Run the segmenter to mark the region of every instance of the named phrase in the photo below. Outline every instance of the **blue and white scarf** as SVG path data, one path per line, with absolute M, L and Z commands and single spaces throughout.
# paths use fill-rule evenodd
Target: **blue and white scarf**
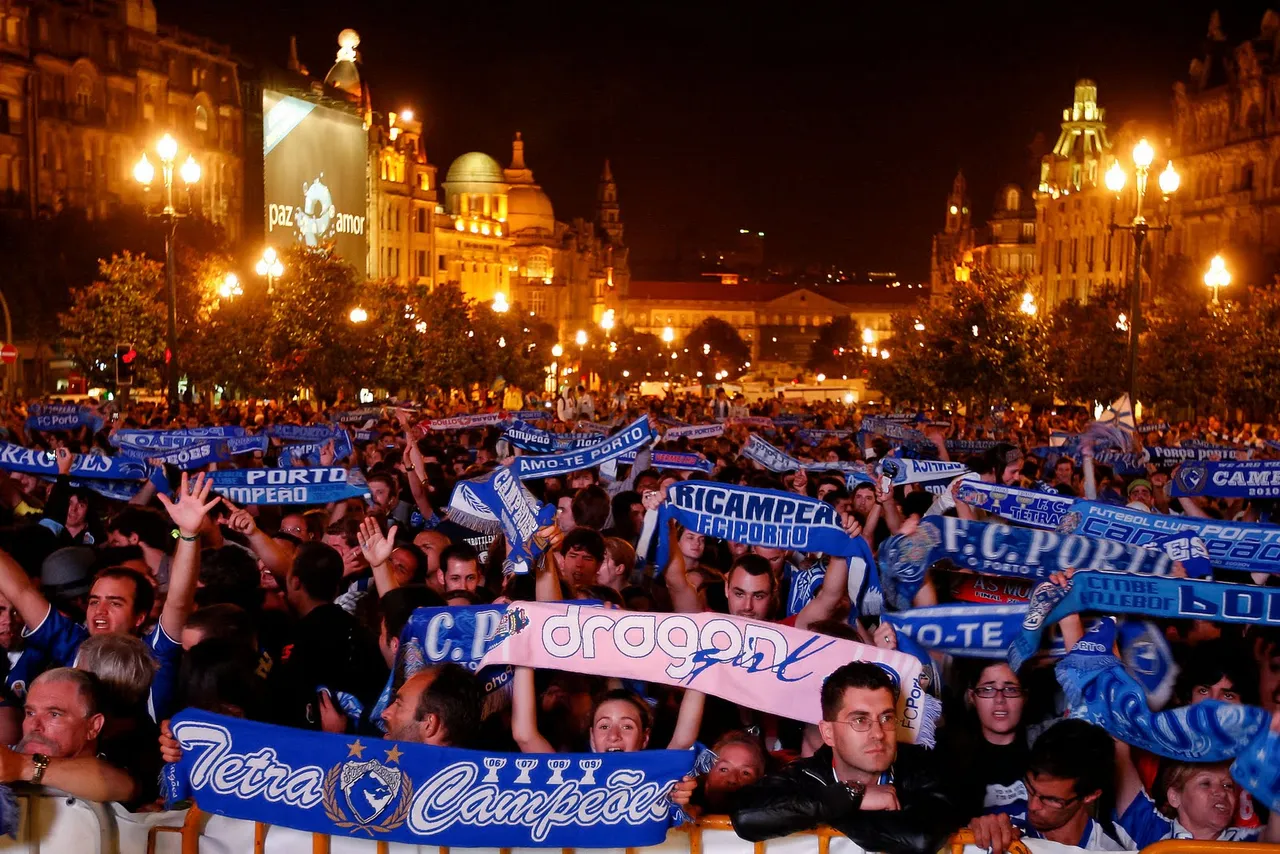
M 1197 619 L 1213 622 L 1280 627 L 1280 589 L 1172 577 L 1144 576 L 1105 571 L 1077 571 L 1065 588 L 1049 583 L 1039 585 L 1033 590 L 1022 632 L 1010 649 L 1010 663 L 1016 669 L 1039 648 L 1041 632 L 1070 614 L 1094 611 L 1110 614 L 1134 614 L 1158 618 Z
M 266 431 L 267 435 L 285 442 L 322 443 L 334 437 L 335 433 L 339 432 L 346 433 L 345 429 L 326 424 L 320 425 L 303 425 L 281 424 L 269 426 Z
M 152 448 L 172 448 L 183 447 L 200 441 L 242 439 L 248 435 L 245 428 L 237 426 L 215 426 L 174 430 L 151 430 L 137 429 L 119 430 L 111 435 L 109 441 L 113 446 L 139 449 Z
M 363 424 L 371 420 L 376 421 L 382 417 L 383 409 L 376 407 L 371 407 L 338 413 L 334 419 L 338 424 Z
M 42 431 L 61 431 L 76 430 L 88 426 L 94 433 L 102 429 L 103 419 L 89 407 L 70 404 L 32 404 L 28 409 L 28 416 L 25 423 L 26 429 Z
M 426 423 L 427 429 L 435 431 L 469 430 L 499 424 L 505 419 L 507 413 L 486 413 L 484 414 L 456 416 L 448 418 L 432 419 Z
M 945 445 L 948 453 L 963 454 L 969 455 L 985 453 L 988 450 L 995 447 L 998 443 L 993 440 L 969 440 L 947 439 Z
M 316 465 L 320 463 L 321 453 L 325 445 L 332 441 L 334 456 L 332 460 L 336 463 L 350 459 L 355 452 L 350 435 L 346 429 L 338 427 L 326 438 L 286 445 L 280 452 L 280 464 L 287 467 L 301 464 Z
M 1097 464 L 1108 466 L 1121 476 L 1139 476 L 1147 473 L 1146 465 L 1149 459 L 1146 453 L 1133 453 L 1111 450 L 1096 451 L 1093 458 Z M 1038 447 L 1029 452 L 1034 456 L 1044 458 L 1048 464 L 1052 465 L 1060 458 L 1070 459 L 1078 466 L 1083 465 L 1083 455 L 1077 451 L 1056 447 Z
M 791 493 L 703 481 L 684 481 L 669 487 L 667 501 L 660 507 L 658 569 L 666 568 L 669 550 L 667 520 L 673 518 L 683 526 L 700 534 L 742 544 L 847 557 L 851 560 L 861 560 L 868 568 L 876 563 L 864 538 L 850 536 L 844 531 L 834 506 Z
M 901 442 L 924 446 L 933 447 L 932 441 L 924 434 L 917 430 L 905 427 L 900 424 L 886 419 L 867 416 L 861 420 L 861 430 Z
M 593 754 L 502 754 L 329 734 L 264 724 L 191 710 L 174 716 L 171 729 L 182 750 L 182 761 L 165 767 L 162 780 L 168 804 L 192 797 L 208 812 L 307 832 L 425 846 L 591 848 L 658 845 L 666 838 L 673 814 L 668 792 L 693 765 L 695 752 L 658 750 Z
M 982 523 L 951 517 L 928 516 L 923 519 L 912 534 L 892 537 L 883 543 L 880 550 L 881 580 L 890 606 L 899 610 L 910 608 L 915 595 L 923 585 L 928 568 L 944 558 L 957 568 L 985 575 L 1039 579 L 1069 568 L 1083 568 L 1116 570 L 1145 575 L 1164 575 L 1171 570 L 1171 560 L 1163 553 L 1107 540 L 1013 527 L 998 523 Z
M 1215 461 L 1225 459 L 1233 459 L 1239 452 L 1217 446 L 1204 446 L 1198 447 L 1185 444 L 1177 447 L 1159 446 L 1150 446 L 1145 449 L 1157 464 L 1164 465 L 1171 465 L 1187 461 Z
M 504 426 L 503 437 L 512 445 L 522 450 L 534 453 L 553 453 L 560 449 L 561 445 L 556 434 L 536 427 L 521 420 L 515 420 Z
M 684 437 L 690 440 L 698 440 L 723 436 L 724 432 L 724 423 L 702 424 L 677 426 L 668 428 L 663 435 L 663 441 L 672 441 L 679 438 Z
M 553 412 L 548 408 L 543 409 L 523 410 L 508 411 L 507 416 L 513 419 L 529 422 L 529 421 L 546 420 L 553 417 Z
M 893 485 L 899 485 L 915 483 L 934 482 L 941 480 L 949 481 L 968 472 L 968 467 L 962 463 L 912 459 L 901 459 L 889 457 L 880 461 L 881 473 L 891 478 Z
M 854 434 L 851 429 L 840 430 L 814 429 L 802 429 L 797 432 L 797 437 L 806 444 L 813 446 L 817 446 L 828 439 L 846 440 Z
M 340 467 L 314 467 L 310 468 L 262 468 L 216 471 L 210 474 L 214 491 L 239 505 L 293 505 L 326 504 L 351 498 L 368 496 L 369 490 L 363 475 L 359 470 Z
M 1147 434 L 1157 432 L 1166 432 L 1169 428 L 1168 423 L 1161 421 L 1162 422 L 1144 423 L 1137 427 L 1137 432 L 1141 434 Z
M 865 463 L 843 461 L 804 463 L 785 453 L 755 434 L 751 434 L 747 444 L 742 450 L 742 455 L 756 462 L 773 473 L 784 473 L 802 470 L 812 472 L 838 471 L 846 474 L 858 481 L 874 482 L 873 478 L 867 475 Z
M 144 481 L 150 477 L 153 468 L 144 462 L 92 453 L 75 455 L 70 473 L 73 478 L 83 480 Z M 58 467 L 53 453 L 25 448 L 19 445 L 0 441 L 0 469 L 56 478 L 58 474 Z
M 1184 762 L 1220 762 L 1235 758 L 1248 760 L 1242 768 L 1232 767 L 1232 776 L 1271 809 L 1280 806 L 1280 788 L 1276 787 L 1280 764 L 1280 741 L 1269 732 L 1270 714 L 1262 708 L 1211 700 L 1162 712 L 1151 712 L 1141 688 L 1110 653 L 1114 633 L 1109 621 L 1101 621 L 1055 669 L 1067 698 L 1071 715 L 1099 726 L 1116 738 L 1150 753 Z
M 1202 539 L 1209 553 L 1211 564 L 1218 568 L 1274 573 L 1280 573 L 1280 526 L 1233 522 L 1188 516 L 1153 514 L 1095 502 L 1077 501 L 1058 527 L 1060 532 L 1076 533 L 1139 545 L 1148 545 L 1166 535 L 1192 531 Z
M 698 471 L 710 474 L 715 466 L 699 453 L 652 450 L 650 454 L 650 466 L 655 469 L 664 470 Z M 639 452 L 628 452 L 600 466 L 602 471 L 614 476 L 617 465 L 629 465 L 634 464 Z
M 210 463 L 226 462 L 236 455 L 267 451 L 268 439 L 265 435 L 221 439 L 194 440 L 190 443 L 171 448 L 133 445 L 132 440 L 122 440 L 119 444 L 120 456 L 130 459 L 141 460 L 159 459 L 164 462 L 188 471 Z
M 1056 530 L 1076 500 L 1056 493 L 1011 487 L 975 480 L 966 480 L 961 482 L 956 495 L 957 500 L 1024 526 L 1046 530 Z
M 1173 476 L 1171 495 L 1175 497 L 1188 497 L 1205 496 L 1235 498 L 1280 498 L 1280 460 L 1233 461 L 1183 462 Z
M 561 476 L 572 472 L 595 467 L 608 460 L 614 459 L 627 452 L 638 451 L 652 441 L 653 435 L 647 415 L 643 415 L 618 432 L 585 448 L 548 456 L 518 456 L 511 467 L 516 476 L 522 480 Z
M 504 533 L 507 544 L 507 555 L 503 565 L 504 573 L 527 574 L 532 563 L 547 545 L 536 541 L 533 533 L 554 521 L 555 506 L 541 504 L 513 474 L 509 468 L 500 466 L 479 477 L 457 482 L 449 501 L 450 520 L 482 533 L 495 534 L 500 530 Z

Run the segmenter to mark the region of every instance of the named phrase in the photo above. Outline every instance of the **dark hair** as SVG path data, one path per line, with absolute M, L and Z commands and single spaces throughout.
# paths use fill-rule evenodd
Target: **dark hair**
M 202 642 L 212 639 L 220 639 L 250 644 L 256 635 L 256 625 L 249 612 L 233 603 L 220 603 L 197 609 L 186 619 L 185 628 L 200 631 Z
M 366 483 L 380 482 L 387 486 L 394 498 L 399 491 L 399 484 L 396 477 L 388 471 L 382 470 L 369 475 L 366 479 Z
M 849 689 L 878 690 L 888 690 L 896 703 L 899 693 L 898 685 L 885 669 L 873 663 L 858 661 L 853 661 L 839 667 L 824 680 L 821 692 L 821 705 L 824 720 L 835 720 L 843 705 L 845 692 Z
M 474 674 L 457 664 L 448 662 L 437 666 L 435 678 L 420 696 L 415 712 L 415 720 L 422 721 L 429 714 L 437 716 L 446 733 L 449 745 L 456 747 L 466 747 L 474 742 L 480 727 L 480 714 L 483 700 L 477 678 Z
M 598 485 L 592 484 L 581 489 L 574 495 L 571 504 L 575 525 L 600 531 L 605 527 L 608 521 L 610 510 L 610 500 L 608 494 Z
M 971 659 L 965 662 L 965 681 L 967 688 L 971 690 L 976 689 L 981 682 L 984 674 L 989 668 L 1003 664 L 1007 665 L 1007 661 L 1000 659 Z M 1021 686 L 1022 680 L 1017 671 L 1013 671 L 1015 679 Z
M 735 570 L 740 569 L 752 576 L 765 576 L 769 578 L 772 591 L 776 591 L 778 582 L 773 575 L 771 566 L 768 560 L 758 554 L 748 553 L 737 557 L 731 565 L 729 571 L 725 577 L 727 582 Z
M 1108 787 L 1114 777 L 1114 741 L 1103 729 L 1080 719 L 1067 719 L 1054 724 L 1042 733 L 1032 746 L 1028 762 L 1028 774 L 1074 780 L 1074 794 L 1083 798 Z
M 124 566 L 115 566 L 101 570 L 95 576 L 94 581 L 107 578 L 130 580 L 134 586 L 134 596 L 133 613 L 146 615 L 151 612 L 155 599 L 155 592 L 150 580 L 139 571 Z
M 318 602 L 331 602 L 337 597 L 344 570 L 342 557 L 336 549 L 322 543 L 308 542 L 300 545 L 295 555 L 290 574 L 296 578 L 308 597 Z
M 588 553 L 598 562 L 603 562 L 605 551 L 605 541 L 599 531 L 591 528 L 576 527 L 567 534 L 561 544 L 560 553 L 567 556 L 570 551 L 576 548 Z
M 1235 644 L 1220 638 L 1200 643 L 1176 657 L 1181 667 L 1174 688 L 1174 695 L 1180 704 L 1187 705 L 1193 701 L 1192 693 L 1197 686 L 1212 686 L 1226 677 L 1232 684 L 1232 688 L 1244 704 L 1257 704 L 1256 678 L 1251 676 L 1241 665 L 1252 660 L 1247 654 Z
M 264 683 L 258 673 L 261 663 L 261 655 L 243 640 L 220 638 L 209 638 L 195 645 L 182 656 L 179 671 L 179 707 L 189 707 L 226 714 L 234 707 L 250 720 L 257 716 Z
M 610 587 L 602 585 L 591 585 L 580 589 L 583 598 L 594 599 L 599 600 L 608 604 L 612 604 L 620 608 L 624 608 L 625 604 L 619 592 Z
M 624 688 L 617 688 L 608 691 L 598 697 L 592 706 L 591 715 L 591 727 L 594 727 L 595 716 L 602 704 L 615 700 L 629 702 L 637 708 L 639 722 L 642 730 L 648 732 L 652 726 L 652 714 L 648 703 L 635 692 Z
M 229 603 L 252 613 L 260 611 L 263 599 L 263 592 L 261 588 L 261 575 L 256 558 L 245 548 L 235 545 L 225 545 L 217 549 L 202 550 L 199 573 L 199 580 L 202 586 L 196 590 L 195 599 L 198 606 L 210 606 L 222 603 Z
M 158 511 L 149 508 L 134 506 L 127 506 L 113 518 L 109 526 L 109 531 L 116 531 L 126 536 L 137 535 L 141 543 L 170 555 L 174 549 L 174 541 L 172 535 L 173 526 L 170 519 Z
M 614 495 L 611 501 L 613 528 L 625 538 L 631 537 L 638 534 L 632 523 L 630 512 L 632 506 L 643 503 L 643 499 L 639 493 L 633 490 L 624 490 Z M 575 522 L 578 520 L 575 513 Z
M 442 550 L 438 559 L 441 573 L 447 573 L 449 560 L 474 561 L 479 566 L 479 555 L 475 548 L 468 543 L 466 541 L 454 543 Z
M 434 591 L 422 585 L 409 585 L 395 588 L 382 595 L 378 602 L 387 639 L 399 638 L 402 630 L 416 608 L 423 607 L 439 607 L 444 605 L 443 599 Z
M 415 562 L 415 569 L 409 582 L 414 584 L 425 582 L 428 565 L 427 555 L 418 547 L 408 540 L 401 540 L 394 544 L 393 551 L 402 551 L 412 556 Z

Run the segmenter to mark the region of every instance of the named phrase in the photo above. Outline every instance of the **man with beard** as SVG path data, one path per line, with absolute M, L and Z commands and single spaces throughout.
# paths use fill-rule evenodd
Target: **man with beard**
M 446 747 L 470 747 L 479 729 L 482 699 L 475 675 L 457 664 L 446 663 L 425 668 L 406 680 L 396 693 L 394 699 L 383 712 L 382 717 L 387 729 L 386 740 Z
M 26 697 L 22 739 L 14 749 L 0 747 L 0 783 L 25 782 L 44 785 L 90 801 L 129 801 L 135 798 L 139 787 L 129 774 L 96 757 L 98 742 L 105 720 L 101 707 L 100 685 L 93 674 L 70 668 L 55 668 L 40 675 L 30 686 Z

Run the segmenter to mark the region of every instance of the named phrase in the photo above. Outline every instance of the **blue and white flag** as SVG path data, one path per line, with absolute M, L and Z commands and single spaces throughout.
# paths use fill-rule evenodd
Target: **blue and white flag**
M 682 437 L 692 440 L 698 440 L 723 436 L 724 432 L 724 423 L 701 424 L 670 427 L 663 435 L 663 441 L 672 441 Z
M 507 417 L 505 412 L 471 415 L 466 415 L 447 418 L 432 419 L 425 424 L 428 430 L 436 431 L 469 430 L 499 424 Z
M 44 431 L 69 431 L 89 427 L 94 433 L 102 429 L 103 419 L 89 407 L 71 404 L 32 404 L 28 409 L 28 416 L 25 423 L 26 429 Z
M 151 476 L 152 467 L 143 462 L 91 453 L 75 455 L 70 473 L 72 478 L 86 480 L 144 481 Z M 19 445 L 0 441 L 0 469 L 54 478 L 58 475 L 58 467 L 53 453 L 25 448 Z
M 507 467 L 500 466 L 481 476 L 457 482 L 449 501 L 450 520 L 482 533 L 504 532 L 508 550 L 504 565 L 504 573 L 528 574 L 532 563 L 544 549 L 546 544 L 535 540 L 534 532 L 554 522 L 555 506 L 541 504 Z
M 1232 460 L 1212 462 L 1183 462 L 1173 476 L 1171 495 L 1175 497 L 1192 497 L 1203 496 L 1237 498 L 1280 498 L 1280 460 L 1261 460 L 1239 461 Z
M 162 780 L 168 803 L 193 797 L 205 811 L 233 818 L 343 837 L 430 846 L 594 848 L 651 846 L 663 842 L 671 823 L 670 787 L 693 766 L 694 752 L 653 750 L 594 754 L 510 754 L 482 752 L 298 730 L 190 710 L 173 717 L 172 732 L 182 749 L 182 761 L 165 767 Z
M 1058 531 L 1108 539 L 1135 545 L 1148 545 L 1167 535 L 1192 531 L 1204 541 L 1213 566 L 1217 568 L 1273 573 L 1280 573 L 1280 527 L 1276 526 L 1193 517 L 1145 513 L 1127 508 L 1086 501 L 1077 501 L 1063 519 Z
M 241 506 L 253 504 L 287 505 L 326 504 L 351 498 L 368 496 L 369 489 L 360 470 L 340 467 L 313 467 L 309 468 L 259 468 L 219 471 L 210 473 L 214 492 Z
M 891 478 L 894 485 L 900 485 L 914 483 L 935 482 L 941 480 L 949 481 L 970 471 L 964 463 L 887 457 L 880 462 L 880 469 L 882 474 Z
M 567 474 L 572 472 L 594 467 L 628 452 L 640 450 L 652 441 L 653 435 L 647 415 L 643 415 L 618 432 L 587 447 L 559 454 L 544 456 L 518 456 L 510 467 L 520 480 L 537 479 Z
M 1046 530 L 1056 530 L 1076 500 L 1056 493 L 1011 487 L 975 480 L 961 481 L 956 496 L 956 500 L 1024 526 Z
M 1103 411 L 1097 419 L 1095 423 L 1113 426 L 1117 428 L 1125 434 L 1132 434 L 1135 429 L 1135 422 L 1133 408 L 1128 393 L 1122 395 Z
M 986 575 L 1043 579 L 1055 572 L 1079 568 L 1116 570 L 1145 575 L 1163 575 L 1171 571 L 1171 560 L 1164 553 L 1117 542 L 1073 534 L 1061 535 L 1053 532 L 1012 527 L 999 523 L 980 523 L 953 517 L 929 516 L 921 520 L 913 534 L 893 536 L 882 544 L 880 551 L 881 582 L 890 606 L 899 610 L 909 608 L 930 567 L 945 559 L 956 568 Z

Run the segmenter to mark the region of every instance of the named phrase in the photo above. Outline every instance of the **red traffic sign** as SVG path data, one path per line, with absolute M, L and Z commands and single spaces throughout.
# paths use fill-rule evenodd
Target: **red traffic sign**
M 5 344 L 0 349 L 0 362 L 7 364 L 17 363 L 18 355 L 18 349 L 12 344 Z

